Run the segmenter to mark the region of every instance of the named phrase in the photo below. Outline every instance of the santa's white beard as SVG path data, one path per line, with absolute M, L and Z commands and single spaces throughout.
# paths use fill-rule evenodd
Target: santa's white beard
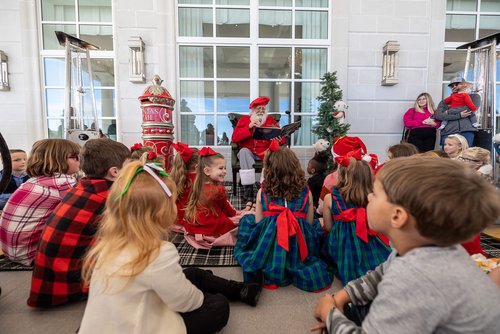
M 258 126 L 262 125 L 265 121 L 267 117 L 267 113 L 268 112 L 259 114 L 256 112 L 252 112 L 251 116 L 250 116 L 252 121 L 255 121 L 255 119 Z

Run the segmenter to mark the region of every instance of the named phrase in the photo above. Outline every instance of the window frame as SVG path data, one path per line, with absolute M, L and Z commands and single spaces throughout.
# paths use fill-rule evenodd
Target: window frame
M 214 74 L 212 78 L 186 78 L 179 75 L 176 79 L 177 91 L 177 101 L 181 100 L 181 81 L 212 81 L 214 85 L 214 112 L 179 112 L 179 125 L 183 115 L 209 115 L 214 117 L 215 135 L 219 133 L 218 117 L 229 114 L 229 112 L 218 111 L 217 81 L 250 81 L 249 99 L 259 97 L 259 82 L 273 82 L 278 81 L 290 83 L 290 118 L 292 122 L 296 116 L 317 116 L 319 111 L 295 113 L 295 84 L 299 82 L 310 83 L 321 83 L 320 77 L 315 79 L 296 79 L 292 71 L 291 77 L 280 79 L 259 77 L 259 51 L 261 47 L 292 47 L 292 56 L 295 55 L 295 48 L 311 48 L 326 49 L 326 71 L 331 71 L 332 13 L 332 6 L 330 2 L 327 7 L 297 7 L 294 0 L 291 7 L 283 6 L 258 6 L 257 1 L 249 1 L 249 5 L 218 5 L 215 0 L 210 4 L 179 4 L 179 1 L 175 1 L 175 16 L 176 24 L 175 28 L 176 40 L 176 71 L 180 74 L 180 47 L 187 46 L 213 47 L 213 70 Z M 223 78 L 217 76 L 217 47 L 250 47 L 250 78 Z M 212 9 L 213 32 L 212 37 L 185 37 L 179 35 L 179 8 L 208 8 Z M 250 9 L 250 30 L 249 37 L 240 37 L 236 38 L 226 37 L 216 37 L 216 10 L 221 9 Z M 259 38 L 259 13 L 261 9 L 284 10 L 292 11 L 292 38 Z M 295 23 L 297 11 L 321 11 L 327 13 L 326 39 L 295 39 Z M 282 121 L 288 120 L 288 115 L 282 112 Z M 293 56 L 291 68 L 295 69 L 295 56 Z M 244 114 L 248 113 L 248 109 L 236 112 Z M 219 146 L 215 139 L 214 146 Z M 296 146 L 311 146 L 311 144 Z M 180 138 L 181 142 L 187 138 Z

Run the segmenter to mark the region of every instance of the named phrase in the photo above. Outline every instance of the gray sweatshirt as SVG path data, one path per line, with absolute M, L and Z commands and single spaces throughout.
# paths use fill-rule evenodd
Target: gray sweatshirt
M 345 288 L 354 305 L 365 305 L 372 302 L 369 312 L 363 322 L 362 327 L 358 327 L 344 316 L 338 309 L 332 309 L 326 322 L 329 334 L 364 333 L 405 334 L 416 333 L 420 334 L 427 333 L 500 333 L 500 288 L 484 273 L 476 266 L 462 247 L 458 245 L 450 247 L 423 247 L 415 249 L 402 256 L 397 256 L 394 251 L 387 261 L 357 280 L 349 282 Z

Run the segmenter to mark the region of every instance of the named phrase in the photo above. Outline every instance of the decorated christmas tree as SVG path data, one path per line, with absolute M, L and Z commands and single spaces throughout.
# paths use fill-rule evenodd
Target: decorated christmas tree
M 322 102 L 320 105 L 318 115 L 318 124 L 314 126 L 312 131 L 321 139 L 327 140 L 331 145 L 333 142 L 333 138 L 343 136 L 345 136 L 351 125 L 343 122 L 343 119 L 339 117 L 338 111 L 344 111 L 347 107 L 342 101 L 342 91 L 336 81 L 337 81 L 336 72 L 327 72 L 321 79 L 321 84 L 322 86 L 320 90 L 321 95 L 317 98 Z M 335 110 L 337 109 L 345 109 L 343 110 Z

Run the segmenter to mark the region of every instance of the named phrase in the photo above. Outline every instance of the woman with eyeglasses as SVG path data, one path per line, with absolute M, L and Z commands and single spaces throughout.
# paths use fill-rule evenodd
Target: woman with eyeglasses
M 77 180 L 74 175 L 80 170 L 79 145 L 66 139 L 44 139 L 34 143 L 27 162 L 26 172 L 30 178 L 15 191 L 7 202 L 0 218 L 0 243 L 7 259 L 25 265 L 31 265 L 35 257 L 39 239 L 49 217 L 70 188 L 76 184 Z
M 472 147 L 463 151 L 462 155 L 459 158 L 459 160 L 463 161 L 466 165 L 476 171 L 476 173 L 486 178 L 491 181 L 493 176 L 493 168 L 491 164 L 491 154 L 489 150 L 479 147 Z
M 440 127 L 440 122 L 434 119 L 434 114 L 435 110 L 434 103 L 429 93 L 420 93 L 418 96 L 412 108 L 408 109 L 404 115 L 403 120 L 405 128 L 406 128 L 404 136 L 407 142 L 416 146 L 420 153 L 426 152 L 434 149 L 436 140 L 436 128 Z

